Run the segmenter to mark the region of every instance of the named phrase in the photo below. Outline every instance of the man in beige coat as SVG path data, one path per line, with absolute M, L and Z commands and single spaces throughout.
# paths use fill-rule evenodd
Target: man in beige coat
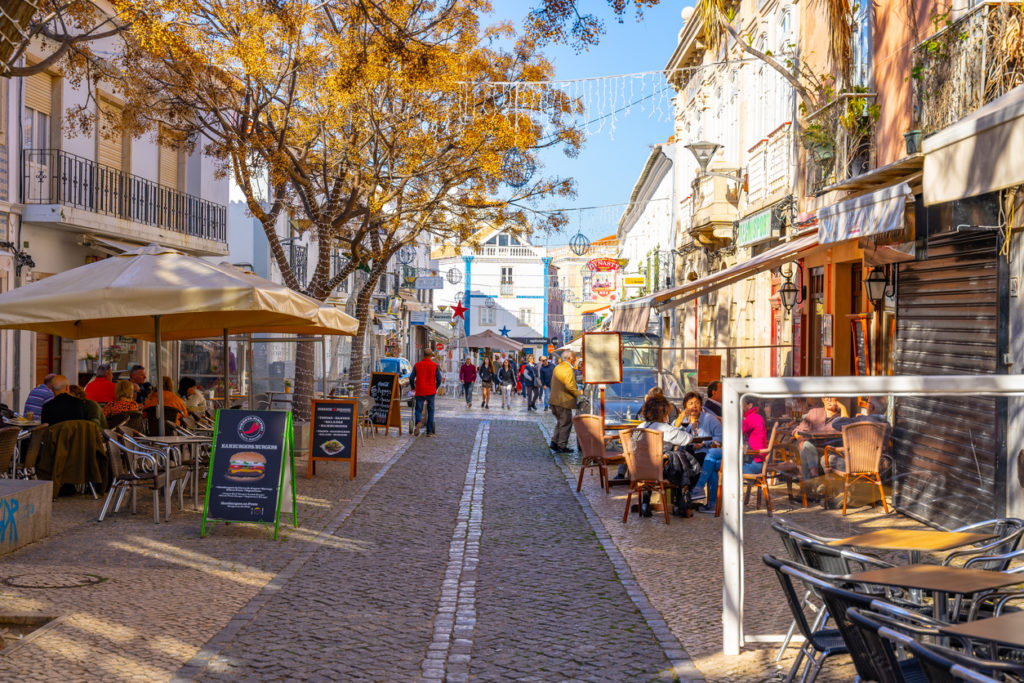
M 581 393 L 577 386 L 574 371 L 575 353 L 571 351 L 566 351 L 553 371 L 549 403 L 557 421 L 550 447 L 556 452 L 569 452 L 568 439 L 572 423 L 572 412 L 577 403 L 577 398 Z

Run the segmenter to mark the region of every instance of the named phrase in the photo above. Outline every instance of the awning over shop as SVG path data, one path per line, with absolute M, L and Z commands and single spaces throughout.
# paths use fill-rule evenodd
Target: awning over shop
M 636 308 L 653 307 L 660 311 L 683 304 L 723 287 L 739 282 L 757 273 L 768 270 L 828 247 L 828 245 L 818 245 L 817 234 L 810 234 L 776 246 L 750 259 L 700 279 L 675 287 L 659 291 L 645 297 L 615 305 L 613 310 L 626 310 Z
M 523 345 L 516 341 L 498 334 L 490 330 L 485 331 L 466 337 L 463 344 L 468 348 L 489 348 L 493 350 L 517 352 L 523 350 Z
M 613 309 L 609 330 L 619 332 L 646 333 L 648 328 L 652 306 L 642 306 L 642 307 L 622 309 L 618 308 Z
M 884 233 L 904 228 L 904 212 L 907 199 L 913 197 L 912 191 L 908 183 L 901 183 L 865 195 L 824 207 L 817 212 L 818 222 L 818 244 L 832 244 L 854 238 Z
M 433 334 L 446 340 L 450 340 L 452 337 L 453 330 L 449 325 L 430 320 L 426 324 Z
M 986 193 L 1024 183 L 1024 157 L 1019 153 L 1024 147 L 1024 84 L 1017 87 L 954 124 L 926 138 L 922 144 L 925 156 L 923 189 L 925 205 L 939 204 Z
M 408 311 L 417 312 L 425 310 L 428 310 L 427 306 L 419 301 L 414 294 L 412 294 L 405 292 L 399 292 L 399 296 L 403 301 L 404 306 Z
M 96 249 L 110 255 L 116 255 L 133 251 L 138 249 L 143 245 L 137 244 L 133 244 L 117 240 L 87 234 L 82 237 L 82 244 Z

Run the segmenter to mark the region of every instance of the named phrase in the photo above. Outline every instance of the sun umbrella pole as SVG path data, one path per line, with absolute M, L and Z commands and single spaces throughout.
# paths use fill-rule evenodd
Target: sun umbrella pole
M 229 360 L 228 337 L 228 329 L 224 327 L 223 333 L 222 362 L 223 366 L 223 395 L 224 397 L 223 408 L 227 410 L 230 406 L 230 385 L 229 381 L 230 375 Z
M 157 414 L 158 436 L 165 436 L 164 413 L 164 399 L 162 379 L 162 348 L 160 322 L 160 316 L 153 316 L 154 320 L 155 367 L 155 376 L 152 383 L 156 385 L 157 397 Z M 169 484 L 169 472 L 168 474 L 168 486 Z
M 321 335 L 322 375 L 322 389 L 321 396 L 326 397 L 328 393 L 327 386 L 327 339 L 325 335 Z

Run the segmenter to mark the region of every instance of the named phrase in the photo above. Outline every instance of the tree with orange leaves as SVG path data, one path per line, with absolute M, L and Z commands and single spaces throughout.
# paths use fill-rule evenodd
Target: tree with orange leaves
M 558 225 L 561 216 L 531 213 L 529 205 L 541 198 L 573 193 L 571 180 L 527 173 L 509 184 L 508 158 L 539 168 L 538 149 L 558 146 L 573 154 L 583 140 L 570 121 L 580 108 L 564 94 L 539 85 L 516 96 L 494 83 L 541 82 L 551 78 L 552 68 L 531 40 L 515 40 L 508 26 L 483 27 L 480 16 L 490 9 L 485 0 L 446 0 L 442 2 L 345 0 L 318 3 L 311 0 L 155 0 L 117 0 L 118 9 L 132 24 L 128 50 L 111 63 L 105 76 L 124 100 L 122 127 L 134 135 L 159 125 L 160 134 L 189 145 L 200 144 L 232 173 L 252 214 L 262 223 L 275 263 L 288 286 L 323 300 L 360 265 L 370 272 L 354 296 L 360 325 L 352 352 L 350 379 L 361 380 L 363 345 L 371 295 L 396 251 L 426 235 L 437 241 L 464 243 L 485 223 L 518 233 Z M 276 227 L 282 215 L 313 236 L 317 247 L 311 278 L 302 282 L 289 260 Z M 312 390 L 312 345 L 298 344 L 295 411 L 304 418 Z M 344 254 L 344 265 L 332 272 L 332 255 Z M 547 226 L 530 221 L 532 215 L 546 216 Z

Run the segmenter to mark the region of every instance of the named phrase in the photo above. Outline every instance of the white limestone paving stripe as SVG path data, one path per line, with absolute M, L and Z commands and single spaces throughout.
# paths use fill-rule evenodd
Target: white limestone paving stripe
M 646 594 L 632 573 L 627 562 L 614 543 L 600 518 L 594 511 L 584 493 L 576 491 L 576 479 L 561 457 L 553 457 L 572 493 L 576 498 L 602 547 L 612 563 L 621 583 L 653 633 L 672 666 L 672 670 L 680 681 L 704 681 L 703 677 L 696 668 L 678 640 L 671 632 L 665 620 L 650 602 Z M 538 426 L 546 442 L 550 444 L 551 436 L 546 424 L 538 422 Z
M 476 573 L 479 557 L 486 458 L 490 420 L 482 420 L 477 430 L 462 493 L 456 523 L 449 549 L 449 559 L 442 584 L 441 595 L 433 626 L 433 638 L 422 666 L 422 676 L 428 680 L 468 680 L 467 667 L 472 647 L 476 613 L 475 599 Z
M 322 529 L 307 540 L 306 545 L 278 574 L 237 613 L 233 616 L 226 626 L 210 640 L 193 658 L 177 671 L 176 675 L 171 679 L 172 683 L 182 683 L 196 679 L 248 623 L 252 621 L 259 611 L 283 585 L 292 578 L 323 544 L 327 542 L 363 501 L 374 486 L 405 454 L 414 441 L 409 440 L 358 490 L 352 498 Z

